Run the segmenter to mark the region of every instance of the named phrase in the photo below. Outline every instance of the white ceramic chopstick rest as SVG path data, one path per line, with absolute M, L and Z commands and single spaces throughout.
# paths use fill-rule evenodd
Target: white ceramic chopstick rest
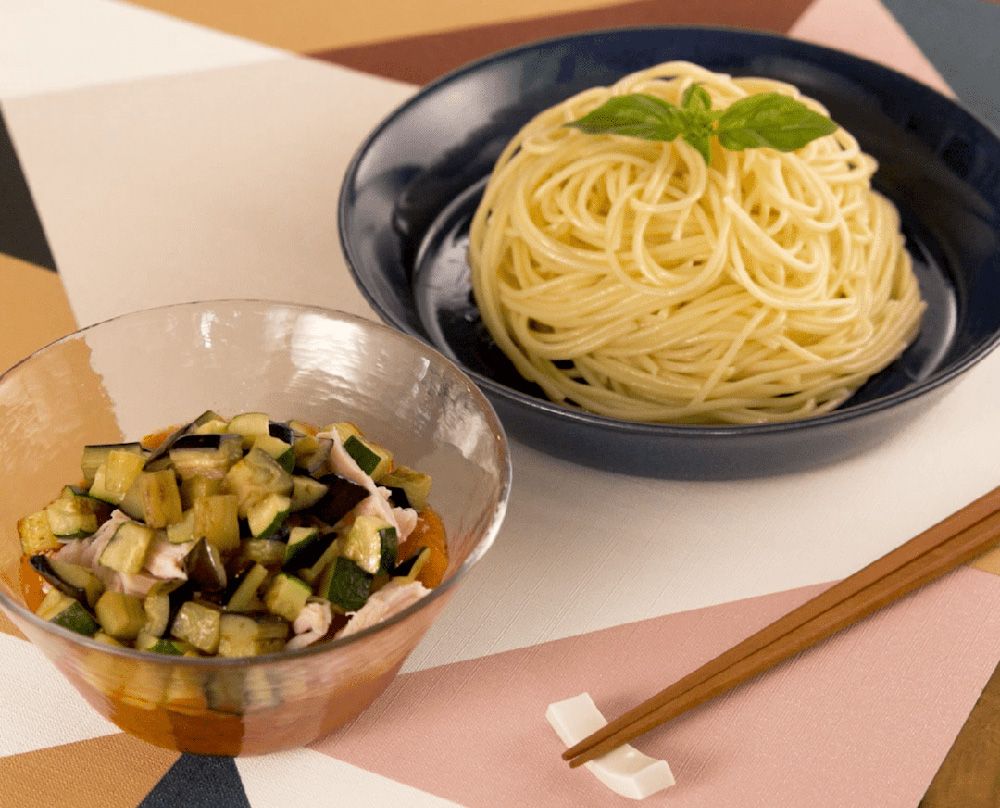
M 606 755 L 584 764 L 598 780 L 619 795 L 633 799 L 642 799 L 674 785 L 675 780 L 667 762 L 649 757 L 627 744 L 613 750 Z M 608 723 L 588 693 L 584 692 L 578 696 L 550 704 L 546 711 L 546 718 L 562 741 L 568 746 L 574 745 Z

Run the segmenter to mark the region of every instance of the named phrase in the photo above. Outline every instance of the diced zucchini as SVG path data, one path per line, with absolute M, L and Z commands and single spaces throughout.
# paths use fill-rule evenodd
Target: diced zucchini
M 55 589 L 51 589 L 47 594 L 37 610 L 37 615 L 43 619 L 82 635 L 91 636 L 98 630 L 98 625 L 91 614 L 76 600 Z
M 380 530 L 379 534 L 381 541 L 381 547 L 380 570 L 386 572 L 390 571 L 396 566 L 398 559 L 398 538 L 396 528 L 390 526 Z
M 271 494 L 287 496 L 291 493 L 293 484 L 291 475 L 266 453 L 257 449 L 251 449 L 244 458 L 233 465 L 225 476 L 224 489 L 238 497 L 238 511 L 240 517 L 246 518 L 250 507 Z
M 366 603 L 370 595 L 372 581 L 374 576 L 368 573 L 351 560 L 343 557 L 338 557 L 321 576 L 317 590 L 317 594 L 328 599 L 333 606 L 343 611 L 357 611 Z
M 246 450 L 251 447 L 255 437 L 269 434 L 270 419 L 266 413 L 258 412 L 249 412 L 236 415 L 230 421 L 228 427 L 229 433 L 243 436 L 243 446 Z
M 59 543 L 51 528 L 47 512 L 43 509 L 20 519 L 17 524 L 22 550 L 26 555 L 32 555 L 59 548 Z
M 223 552 L 239 548 L 240 538 L 237 496 L 229 494 L 219 494 L 212 496 L 203 496 L 196 499 L 193 506 L 194 521 L 193 532 L 194 538 L 204 538 Z
M 51 530 L 55 536 L 64 538 L 82 538 L 95 532 L 97 528 L 97 519 L 93 505 L 94 500 L 87 497 L 71 494 L 66 497 L 64 489 L 64 495 L 50 503 L 45 509 Z
M 93 639 L 97 642 L 114 647 L 124 647 L 123 643 L 102 631 L 98 630 L 93 636 Z
M 141 473 L 135 480 L 117 507 L 131 518 L 137 521 L 142 521 L 144 517 L 144 507 L 142 494 Z
M 424 509 L 427 505 L 432 482 L 430 475 L 400 465 L 396 467 L 379 481 L 381 485 L 388 487 L 392 491 L 395 504 L 399 507 L 410 507 L 420 510 Z M 397 495 L 394 489 L 402 490 L 406 503 L 397 500 Z
M 224 417 L 211 410 L 206 410 L 203 414 L 194 420 L 190 434 L 226 434 L 228 431 L 228 422 Z
M 135 640 L 136 649 L 165 655 L 176 656 L 190 655 L 191 646 L 185 642 L 168 638 L 162 638 L 142 631 Z
M 137 597 L 120 592 L 105 591 L 94 605 L 95 613 L 103 631 L 116 639 L 127 640 L 135 639 L 146 622 L 146 614 L 141 600 Z
M 290 512 L 291 501 L 288 496 L 277 494 L 271 494 L 253 505 L 248 509 L 247 516 L 248 527 L 255 538 L 265 538 L 271 535 L 280 528 Z
M 179 544 L 185 543 L 194 540 L 194 513 L 193 508 L 183 511 L 180 521 L 174 523 L 167 526 L 166 531 L 168 540 L 172 543 Z
M 314 477 L 319 477 L 330 472 L 330 453 L 334 442 L 328 438 L 319 438 L 312 436 L 307 436 L 296 440 L 293 448 L 296 452 L 296 465 L 305 470 Z
M 391 470 L 393 465 L 393 455 L 387 449 L 357 435 L 352 435 L 344 440 L 344 448 L 347 452 L 356 462 L 360 468 L 377 482 Z
M 240 559 L 244 561 L 252 561 L 271 568 L 280 566 L 283 562 L 286 546 L 285 542 L 266 538 L 243 539 L 241 543 Z
M 320 501 L 329 489 L 325 484 L 308 476 L 294 475 L 290 508 L 292 512 L 310 508 Z
M 289 473 L 294 469 L 295 463 L 295 457 L 292 445 L 276 437 L 269 435 L 263 435 L 254 437 L 253 448 L 258 449 L 266 453 L 270 456 Z
M 310 566 L 301 568 L 295 573 L 304 580 L 311 584 L 315 584 L 320 577 L 333 563 L 335 558 L 340 555 L 341 539 L 335 537 L 322 553 L 322 555 Z M 328 536 L 336 536 L 336 533 L 326 535 Z
M 119 527 L 102 552 L 99 561 L 103 566 L 125 573 L 137 573 L 141 571 L 144 563 L 147 551 L 155 535 L 155 531 L 147 526 L 134 522 L 124 522 Z
M 179 438 L 169 452 L 171 462 L 182 480 L 199 476 L 213 478 L 221 478 L 235 462 L 242 458 L 242 441 L 239 435 L 210 434 L 206 435 L 190 434 Z
M 105 461 L 109 452 L 113 450 L 127 451 L 142 456 L 146 455 L 139 442 L 98 445 L 85 446 L 82 453 L 81 464 L 81 470 L 88 487 L 93 484 L 97 470 Z
M 369 496 L 370 492 L 364 486 L 358 485 L 335 474 L 330 474 L 321 478 L 321 482 L 327 486 L 327 493 L 315 504 L 313 512 L 319 519 L 328 524 L 333 525 L 337 523 L 363 500 Z
M 85 567 L 42 555 L 33 555 L 30 559 L 31 566 L 47 581 L 65 594 L 91 607 L 94 605 L 104 590 L 104 585 L 96 575 Z
M 323 553 L 335 538 L 335 534 L 331 533 L 321 534 L 318 528 L 312 527 L 293 527 L 290 532 L 284 555 L 282 567 L 284 571 L 293 571 L 308 567 L 317 562 Z
M 319 429 L 314 425 L 310 423 L 293 419 L 288 422 L 288 426 L 296 433 L 301 436 L 315 436 Z
M 113 449 L 108 452 L 104 461 L 97 469 L 89 492 L 90 496 L 114 504 L 120 504 L 128 491 L 143 470 L 145 460 L 142 455 L 125 449 Z
M 416 581 L 422 569 L 429 560 L 432 552 L 430 547 L 423 547 L 419 552 L 407 559 L 399 563 L 392 571 L 393 578 L 400 578 L 404 582 Z
M 164 528 L 181 520 L 182 516 L 181 499 L 174 470 L 166 469 L 161 471 L 151 472 L 143 472 L 139 477 L 143 508 L 144 521 L 149 527 Z
M 153 589 L 147 594 L 142 603 L 145 616 L 143 631 L 151 635 L 159 637 L 165 633 L 170 621 L 170 598 L 168 592 Z
M 201 426 L 207 423 L 218 421 L 226 421 L 223 417 L 213 410 L 208 409 L 192 421 L 193 426 Z
M 391 530 L 394 538 L 396 532 L 389 523 L 377 516 L 359 516 L 343 538 L 341 546 L 341 555 L 356 562 L 362 569 L 371 574 L 377 573 L 381 565 L 382 553 L 382 532 L 387 529 Z
M 205 592 L 218 592 L 226 589 L 227 575 L 218 548 L 203 538 L 198 540 L 186 558 L 186 567 L 190 582 Z
M 307 600 L 312 594 L 311 587 L 305 582 L 293 575 L 282 572 L 274 577 L 265 595 L 265 605 L 270 612 L 293 622 L 305 605 Z
M 269 575 L 268 569 L 259 563 L 255 562 L 239 575 L 235 576 L 231 584 L 232 593 L 227 602 L 226 606 L 227 610 L 238 612 L 251 610 L 257 599 L 259 589 Z
M 181 499 L 182 505 L 185 509 L 191 508 L 195 499 L 200 496 L 210 496 L 222 493 L 223 478 L 218 478 L 196 475 L 187 479 L 183 479 L 180 484 Z
M 289 632 L 289 625 L 283 620 L 272 617 L 257 618 L 239 614 L 222 614 L 218 652 L 219 656 L 228 657 L 254 656 L 282 650 Z
M 192 601 L 188 601 L 182 605 L 171 627 L 171 634 L 178 639 L 185 641 L 198 650 L 208 654 L 215 654 L 218 649 L 220 634 L 220 613 L 218 609 Z

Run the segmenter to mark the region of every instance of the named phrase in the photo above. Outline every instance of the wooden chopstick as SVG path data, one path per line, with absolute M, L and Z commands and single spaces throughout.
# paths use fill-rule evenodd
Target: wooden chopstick
M 670 719 L 768 669 L 978 555 L 1000 540 L 1000 486 L 926 531 L 792 611 L 626 713 L 563 753 L 572 768 L 602 755 Z

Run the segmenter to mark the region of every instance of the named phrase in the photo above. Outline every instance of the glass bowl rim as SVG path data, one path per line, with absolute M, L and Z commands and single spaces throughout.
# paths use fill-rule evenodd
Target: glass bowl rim
M 492 405 L 480 389 L 458 365 L 425 342 L 382 323 L 340 310 L 305 304 L 256 298 L 220 298 L 176 303 L 125 312 L 94 323 L 62 336 L 37 349 L 0 373 L 0 385 L 4 384 L 14 372 L 37 357 L 94 330 L 120 321 L 183 310 L 206 309 L 218 304 L 232 304 L 287 309 L 300 313 L 316 313 L 337 321 L 357 325 L 416 348 L 419 355 L 427 356 L 463 386 L 477 404 L 493 434 L 500 439 L 494 442 L 494 451 L 502 472 L 489 523 L 468 556 L 452 575 L 415 602 L 390 617 L 351 635 L 294 649 L 247 657 L 189 657 L 157 654 L 128 647 L 111 646 L 39 618 L 33 611 L 10 597 L 0 587 L 0 607 L 15 614 L 36 628 L 88 649 L 124 659 L 160 665 L 211 669 L 285 663 L 315 656 L 350 646 L 403 622 L 443 595 L 475 565 L 491 547 L 504 520 L 512 482 L 512 467 L 506 433 Z

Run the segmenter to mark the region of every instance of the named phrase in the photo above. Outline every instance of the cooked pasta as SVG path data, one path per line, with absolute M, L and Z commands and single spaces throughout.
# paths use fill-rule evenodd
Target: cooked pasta
M 592 88 L 538 114 L 502 152 L 471 225 L 469 254 L 475 298 L 488 331 L 524 377 L 538 384 L 551 399 L 620 419 L 649 422 L 742 424 L 792 420 L 826 412 L 841 404 L 872 375 L 891 363 L 916 335 L 923 306 L 894 205 L 870 188 L 877 165 L 842 128 L 791 153 L 762 148 L 728 151 L 713 143 L 711 164 L 682 139 L 667 142 L 612 135 L 590 135 L 566 126 L 616 95 L 644 93 L 678 104 L 688 85 L 701 84 L 718 110 L 745 96 L 768 91 L 792 95 L 817 111 L 823 108 L 790 85 L 759 78 L 730 78 L 686 62 L 670 62 L 627 76 L 612 87 Z

